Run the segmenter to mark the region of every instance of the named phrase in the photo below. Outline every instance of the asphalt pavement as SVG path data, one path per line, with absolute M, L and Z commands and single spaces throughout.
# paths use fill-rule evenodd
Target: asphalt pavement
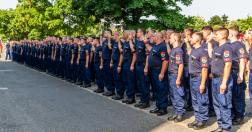
M 11 61 L 4 61 L 3 56 L 0 60 L 0 131 L 9 132 L 19 131 L 28 132 L 117 132 L 145 132 L 149 131 L 158 132 L 190 132 L 195 130 L 187 128 L 187 124 L 194 120 L 193 112 L 187 112 L 185 116 L 186 120 L 180 123 L 169 122 L 166 120 L 168 116 L 172 116 L 173 112 L 172 107 L 168 107 L 169 114 L 159 117 L 155 115 L 149 114 L 149 110 L 155 108 L 155 102 L 151 102 L 151 108 L 143 110 L 138 109 L 131 105 L 122 104 L 121 101 L 115 101 L 101 95 L 91 92 L 98 87 L 92 83 L 92 87 L 87 89 L 79 87 L 43 73 L 26 67 Z M 247 105 L 246 110 L 246 123 L 239 126 L 232 127 L 232 131 L 251 131 L 252 122 L 251 118 L 252 114 L 248 98 L 247 90 L 246 92 L 246 101 Z M 216 117 L 214 117 L 209 119 L 207 123 L 208 127 L 200 131 L 210 131 L 217 128 Z

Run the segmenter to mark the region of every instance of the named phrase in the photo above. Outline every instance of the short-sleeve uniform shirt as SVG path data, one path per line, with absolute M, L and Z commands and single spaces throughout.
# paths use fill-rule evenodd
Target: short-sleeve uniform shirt
M 118 61 L 120 58 L 120 51 L 118 46 L 118 42 L 114 42 L 112 52 L 112 60 L 114 61 Z M 124 42 L 120 41 L 122 46 L 123 48 L 123 43 Z
M 246 51 L 245 46 L 242 42 L 238 41 L 236 41 L 230 44 L 230 45 L 233 50 L 233 58 L 232 65 L 232 69 L 239 69 L 239 59 L 246 58 L 248 57 L 246 56 L 248 56 Z
M 126 40 L 123 44 L 123 60 L 130 59 L 132 59 L 133 55 L 130 47 L 129 40 L 127 43 Z M 135 46 L 134 45 L 134 47 L 135 47 Z
M 208 57 L 208 52 L 205 51 L 203 47 L 200 47 L 196 49 L 192 49 L 189 57 L 189 72 L 190 74 L 194 74 L 201 73 L 202 69 L 203 68 L 207 68 L 209 66 L 208 62 L 209 64 L 208 60 L 209 56 Z
M 170 54 L 169 59 L 168 71 L 177 71 L 180 64 L 184 64 L 183 55 L 183 50 L 179 47 L 181 46 L 178 46 L 172 49 L 171 50 Z
M 157 45 L 153 46 L 149 54 L 148 62 L 148 66 L 151 67 L 160 67 L 162 66 L 162 62 L 165 60 L 169 60 L 169 56 L 168 56 L 166 44 L 164 44 L 163 42 Z
M 100 57 L 101 59 L 103 55 L 102 54 L 102 50 L 103 50 L 101 46 L 96 47 L 95 45 L 94 58 L 94 62 L 100 62 Z
M 216 46 L 213 51 L 212 54 L 211 67 L 212 65 L 211 72 L 216 74 L 219 73 L 223 73 L 226 61 L 227 62 L 232 62 L 233 58 L 233 53 L 232 49 L 229 44 L 226 43 L 220 46 Z

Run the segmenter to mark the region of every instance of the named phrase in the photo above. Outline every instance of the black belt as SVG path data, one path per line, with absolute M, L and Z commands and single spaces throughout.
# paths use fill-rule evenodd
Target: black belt
M 252 73 L 252 70 L 250 70 L 250 73 Z
M 66 56 L 62 56 L 60 57 L 64 57 Z
M 233 68 L 232 73 L 237 72 L 239 72 L 239 69 L 234 69 Z
M 133 60 L 131 59 L 127 59 L 123 60 L 123 62 L 128 62 Z
M 80 61 L 87 61 L 84 59 L 80 59 Z
M 178 71 L 168 71 L 168 74 L 178 74 Z
M 184 64 L 184 67 L 188 66 L 188 64 Z
M 136 63 L 137 66 L 142 65 L 146 65 L 146 63 Z
M 115 63 L 119 62 L 119 60 L 113 60 L 113 63 Z
M 59 57 L 61 56 L 57 56 L 55 57 Z
M 213 76 L 214 78 L 223 77 L 223 73 L 219 73 L 221 74 L 213 74 Z
M 198 74 L 190 74 L 190 77 L 193 78 L 197 77 L 201 77 L 201 73 L 196 73 Z
M 95 61 L 94 64 L 96 64 L 100 63 L 100 61 Z
M 110 61 L 112 59 L 103 59 L 103 61 Z
M 157 70 L 162 69 L 162 67 L 150 67 L 150 70 Z

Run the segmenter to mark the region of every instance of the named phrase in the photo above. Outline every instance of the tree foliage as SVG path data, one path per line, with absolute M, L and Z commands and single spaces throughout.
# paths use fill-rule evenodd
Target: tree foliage
M 240 21 L 240 29 L 243 33 L 247 32 L 245 31 L 248 30 L 248 28 L 252 28 L 252 17 L 250 16 L 246 17 L 248 18 L 242 19 Z
M 207 25 L 207 23 L 206 23 L 204 18 L 198 15 L 199 16 L 193 16 L 192 19 L 193 19 L 193 23 L 189 23 L 188 25 L 193 28 L 194 28 L 194 30 L 200 31 L 203 27 Z

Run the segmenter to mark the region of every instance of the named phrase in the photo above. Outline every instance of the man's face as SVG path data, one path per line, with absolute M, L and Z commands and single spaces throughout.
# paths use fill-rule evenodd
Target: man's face
M 172 44 L 173 46 L 174 42 L 174 36 L 173 33 L 170 37 L 170 44 Z
M 220 42 L 222 40 L 222 36 L 220 32 L 218 31 L 217 30 L 215 37 L 216 35 L 215 40 L 215 41 Z
M 104 33 L 104 37 L 108 37 L 108 31 L 105 31 Z
M 126 39 L 127 39 L 128 35 L 127 32 L 124 32 L 123 34 L 123 38 Z
M 66 38 L 64 36 L 62 39 L 63 42 L 66 42 Z
M 191 39 L 191 43 L 192 45 L 196 44 L 197 40 L 198 40 L 198 36 L 194 34 L 193 34 Z
M 79 40 L 76 38 L 74 38 L 74 44 L 78 44 Z
M 139 28 L 137 32 L 137 37 L 138 39 L 141 35 L 141 32 Z
M 207 31 L 203 30 L 202 29 L 203 38 L 206 40 L 208 36 L 209 35 Z
M 156 43 L 157 41 L 157 37 L 155 33 L 153 36 L 153 42 Z
M 57 43 L 60 43 L 61 41 L 58 37 L 57 39 Z
M 84 44 L 85 43 L 84 39 L 81 39 L 81 44 Z
M 148 32 L 147 37 L 148 39 L 152 39 L 150 38 L 154 35 L 150 32 Z
M 115 34 L 117 33 L 113 33 L 112 39 L 113 38 L 115 40 L 117 40 L 118 35 Z

